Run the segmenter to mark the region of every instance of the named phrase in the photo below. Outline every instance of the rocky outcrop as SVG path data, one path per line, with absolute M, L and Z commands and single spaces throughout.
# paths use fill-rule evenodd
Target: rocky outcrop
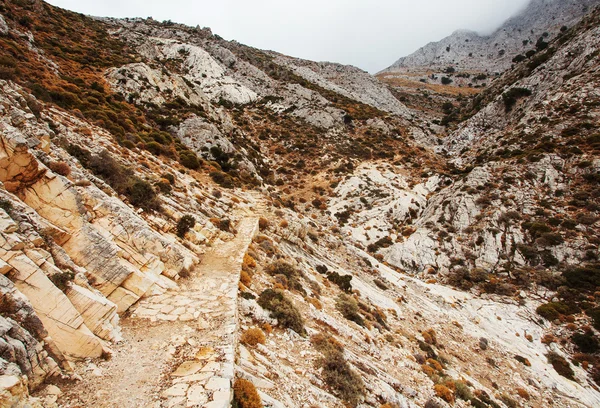
M 145 38 L 140 40 L 138 36 L 140 53 L 150 59 L 171 60 L 180 64 L 180 69 L 183 74 L 167 73 L 154 69 L 143 63 L 136 63 L 117 68 L 110 68 L 106 74 L 107 80 L 122 93 L 129 96 L 132 101 L 143 102 L 151 102 L 161 106 L 165 101 L 165 95 L 180 98 L 193 105 L 206 105 L 211 101 L 217 102 L 222 99 L 235 104 L 246 104 L 257 100 L 257 94 L 253 91 L 234 79 L 226 75 L 225 70 L 210 54 L 200 47 L 190 44 L 179 44 L 176 40 L 156 38 Z
M 4 83 L 0 124 L 3 130 L 0 140 L 0 203 L 0 288 L 2 293 L 0 331 L 0 373 L 6 385 L 2 390 L 2 402 L 26 398 L 27 384 L 33 387 L 49 376 L 71 368 L 65 359 L 96 358 L 110 352 L 108 342 L 121 340 L 118 312 L 123 312 L 147 293 L 160 293 L 176 285 L 174 281 L 180 271 L 192 267 L 199 259 L 176 241 L 155 231 L 130 207 L 92 184 L 77 186 L 68 178 L 50 171 L 40 158 L 48 163 L 47 155 L 51 152 L 49 137 L 53 132 L 27 109 L 18 87 Z M 27 375 L 28 382 L 21 380 L 21 375 Z

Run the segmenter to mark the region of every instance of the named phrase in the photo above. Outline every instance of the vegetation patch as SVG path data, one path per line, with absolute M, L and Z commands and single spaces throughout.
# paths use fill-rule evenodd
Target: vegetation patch
M 322 369 L 322 376 L 323 380 L 339 398 L 343 400 L 354 408 L 360 402 L 365 392 L 364 383 L 358 374 L 351 369 L 350 365 L 346 360 L 344 356 L 344 346 L 332 337 L 321 333 L 312 337 L 311 341 L 313 345 L 323 356 L 317 360 L 317 367 Z
M 302 335 L 306 333 L 303 319 L 299 312 L 290 299 L 287 298 L 281 290 L 267 289 L 261 293 L 257 301 L 260 306 L 271 312 L 271 317 L 276 318 L 281 326 L 289 328 Z
M 234 399 L 233 406 L 239 408 L 262 408 L 263 406 L 262 402 L 255 387 L 252 382 L 244 379 L 238 378 L 235 382 L 233 387 L 234 395 Z
M 180 219 L 177 223 L 176 227 L 177 235 L 181 238 L 183 238 L 188 231 L 195 226 L 196 222 L 195 218 L 191 215 L 187 214 L 183 216 Z

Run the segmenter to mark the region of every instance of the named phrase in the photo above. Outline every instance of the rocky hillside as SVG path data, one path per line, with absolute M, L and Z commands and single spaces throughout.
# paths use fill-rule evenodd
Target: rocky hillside
M 486 86 L 498 75 L 517 63 L 544 49 L 551 40 L 564 30 L 576 24 L 581 18 L 598 4 L 598 0 L 532 0 L 525 9 L 509 19 L 491 34 L 484 35 L 468 30 L 459 30 L 440 41 L 428 44 L 410 55 L 401 58 L 389 67 L 377 74 L 379 79 L 395 88 L 414 95 L 416 87 L 430 92 L 454 95 L 456 92 L 469 95 Z M 459 91 L 448 89 L 457 87 L 464 89 Z
M 0 407 L 300 407 L 518 407 L 592 407 L 600 405 L 599 379 L 598 226 L 598 10 L 503 75 L 480 94 L 448 108 L 447 129 L 430 122 L 427 106 L 405 105 L 393 90 L 357 68 L 300 60 L 221 39 L 209 30 L 149 19 L 94 19 L 56 8 L 37 0 L 19 0 L 0 3 L 0 354 Z

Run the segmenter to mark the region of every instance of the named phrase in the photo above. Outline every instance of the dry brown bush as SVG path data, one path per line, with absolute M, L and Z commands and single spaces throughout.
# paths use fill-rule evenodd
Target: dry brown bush
M 242 343 L 255 348 L 257 344 L 264 344 L 266 340 L 265 335 L 261 329 L 257 328 L 250 328 L 243 333 L 240 339 Z

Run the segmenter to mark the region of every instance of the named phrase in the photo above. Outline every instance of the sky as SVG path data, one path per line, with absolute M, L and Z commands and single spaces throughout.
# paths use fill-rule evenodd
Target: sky
M 276 51 L 291 56 L 317 61 L 328 61 L 354 65 L 364 70 L 375 73 L 391 65 L 399 58 L 407 55 L 430 42 L 439 40 L 459 29 L 468 29 L 483 33 L 490 33 L 507 19 L 525 7 L 529 0 L 298 0 L 294 1 L 276 0 L 167 0 L 46 0 L 51 4 L 67 9 L 95 16 L 128 17 L 152 17 L 158 21 L 168 20 L 193 26 L 210 27 L 214 33 L 228 40 L 233 40 L 257 48 Z

